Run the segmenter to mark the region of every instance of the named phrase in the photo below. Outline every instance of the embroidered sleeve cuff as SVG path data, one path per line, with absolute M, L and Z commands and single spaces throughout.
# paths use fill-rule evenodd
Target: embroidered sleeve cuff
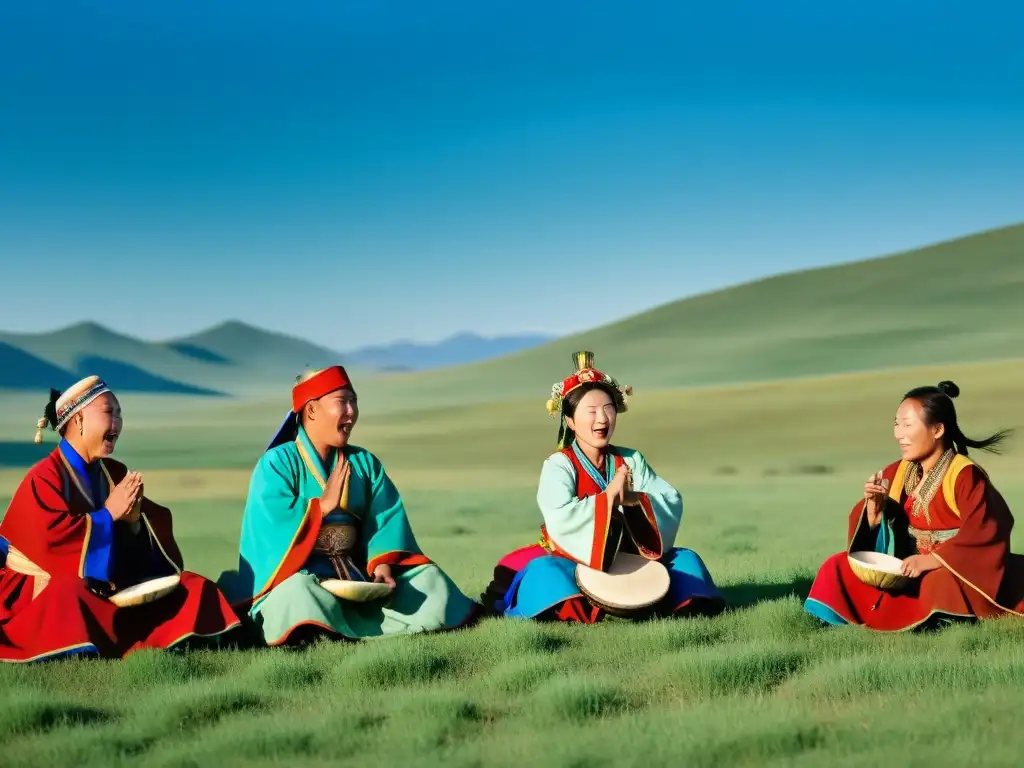
M 378 566 L 384 564 L 399 567 L 410 567 L 420 565 L 432 564 L 431 560 L 423 554 L 400 551 L 394 551 L 377 555 L 369 559 L 367 566 L 367 574 L 372 577 L 374 569 Z

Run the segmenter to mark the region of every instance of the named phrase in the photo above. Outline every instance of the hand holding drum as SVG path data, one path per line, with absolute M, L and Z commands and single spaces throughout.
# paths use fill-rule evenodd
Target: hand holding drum
M 865 511 L 869 525 L 873 528 L 880 524 L 885 503 L 889 489 L 889 480 L 883 477 L 883 473 L 879 471 L 870 477 L 864 487 Z

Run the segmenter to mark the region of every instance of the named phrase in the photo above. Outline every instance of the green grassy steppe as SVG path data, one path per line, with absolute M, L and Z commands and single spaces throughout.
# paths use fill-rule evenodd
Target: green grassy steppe
M 1024 623 L 1011 619 L 924 635 L 822 629 L 800 607 L 818 563 L 844 545 L 846 516 L 869 474 L 895 458 L 890 420 L 903 391 L 950 377 L 963 389 L 957 406 L 969 435 L 1024 425 L 1024 363 L 1020 357 L 1024 227 L 985 236 L 947 258 L 936 282 L 905 292 L 893 276 L 922 269 L 910 256 L 846 267 L 838 286 L 805 273 L 681 303 L 655 326 L 643 318 L 494 363 L 357 384 L 365 409 L 354 440 L 381 456 L 404 495 L 420 544 L 471 596 L 480 594 L 501 554 L 535 540 L 540 519 L 533 496 L 540 463 L 551 449 L 557 425 L 543 411 L 550 383 L 566 372 L 572 348 L 593 348 L 599 365 L 637 387 L 615 441 L 638 449 L 684 494 L 685 514 L 678 544 L 698 550 L 730 601 L 731 611 L 715 619 L 606 623 L 589 629 L 491 620 L 467 632 L 357 644 L 322 644 L 306 650 L 136 654 L 121 662 L 63 662 L 39 667 L 0 666 L 0 765 L 339 765 L 554 766 L 921 765 L 1014 765 L 1024 747 L 1015 718 L 1024 701 Z M 171 506 L 189 567 L 213 578 L 233 566 L 249 471 L 287 408 L 287 381 L 275 401 L 132 394 L 122 397 L 128 419 L 118 456 L 145 473 L 148 494 Z M 10 496 L 28 461 L 46 449 L 28 443 L 44 394 L 20 393 L 0 399 L 0 497 Z M 1019 431 L 1002 457 L 979 456 L 1014 509 L 1024 509 L 1024 448 Z M 957 301 L 955 312 L 927 309 L 945 298 Z M 965 267 L 966 256 L 1009 258 Z M 1014 550 L 1024 552 L 1024 538 L 1016 531 Z

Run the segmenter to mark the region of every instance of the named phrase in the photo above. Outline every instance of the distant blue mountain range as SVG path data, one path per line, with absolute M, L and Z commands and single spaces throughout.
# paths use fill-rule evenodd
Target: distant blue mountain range
M 467 364 L 511 354 L 535 347 L 550 341 L 555 337 L 538 334 L 509 335 L 489 338 L 466 332 L 455 335 L 434 343 L 419 343 L 408 341 L 398 341 L 383 345 L 366 347 L 348 352 L 344 356 L 348 363 L 382 371 L 413 371 Z

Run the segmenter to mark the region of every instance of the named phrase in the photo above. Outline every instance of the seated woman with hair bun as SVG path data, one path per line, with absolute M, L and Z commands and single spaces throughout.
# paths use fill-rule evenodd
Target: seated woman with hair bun
M 847 550 L 830 557 L 820 569 L 804 606 L 809 613 L 829 625 L 859 625 L 884 632 L 933 627 L 951 621 L 985 619 L 1008 615 L 1024 615 L 1024 557 L 1009 552 L 1013 518 L 1005 501 L 985 471 L 967 456 L 970 448 L 996 453 L 1009 432 L 1004 430 L 979 441 L 966 437 L 959 425 L 953 400 L 959 395 L 959 388 L 948 380 L 936 386 L 917 387 L 904 395 L 895 415 L 894 436 L 903 456 L 868 479 L 862 500 L 855 505 L 849 517 Z M 860 580 L 849 563 L 849 552 L 879 552 L 901 559 L 901 575 L 913 580 L 904 588 L 882 590 Z
M 674 547 L 684 510 L 680 493 L 656 473 L 640 451 L 611 444 L 618 414 L 627 410 L 625 398 L 631 391 L 594 367 L 593 353 L 580 351 L 573 356 L 576 372 L 554 385 L 548 411 L 561 419 L 557 452 L 547 458 L 541 469 L 537 500 L 543 520 L 540 543 L 514 551 L 500 561 L 483 599 L 491 612 L 512 617 L 595 623 L 611 610 L 610 601 L 601 602 L 583 592 L 577 581 L 578 565 L 588 574 L 608 573 L 621 554 L 634 565 L 647 561 L 657 563 L 646 568 L 658 573 L 664 596 L 632 613 L 636 617 L 719 613 L 725 602 L 700 557 L 692 550 Z M 633 601 L 632 581 L 620 581 L 624 602 Z

